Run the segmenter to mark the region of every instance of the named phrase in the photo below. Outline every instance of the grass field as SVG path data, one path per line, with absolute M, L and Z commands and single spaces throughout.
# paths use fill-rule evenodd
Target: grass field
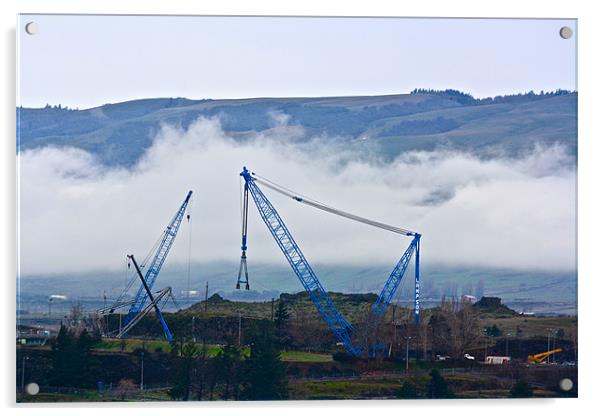
M 515 335 L 518 327 L 520 327 L 523 337 L 527 338 L 538 337 L 546 337 L 548 334 L 548 329 L 551 328 L 555 331 L 562 329 L 567 336 L 577 330 L 577 316 L 563 317 L 546 317 L 524 316 L 517 316 L 504 318 L 500 317 L 485 318 L 481 320 L 483 326 L 490 326 L 494 324 L 500 329 L 501 333 Z
M 289 383 L 290 398 L 298 400 L 320 400 L 331 399 L 335 400 L 348 399 L 368 399 L 373 398 L 396 399 L 401 386 L 406 380 L 416 385 L 421 398 L 426 398 L 430 377 L 425 370 L 408 376 L 401 373 L 393 376 L 389 375 L 378 378 L 363 378 L 353 379 L 302 381 Z M 496 375 L 488 375 L 477 372 L 475 373 L 451 374 L 442 374 L 456 398 L 509 398 L 510 390 L 515 381 L 512 377 Z M 535 387 L 533 391 L 533 397 L 557 397 L 557 393 L 541 387 Z
M 104 339 L 95 344 L 94 349 L 104 351 L 121 351 L 123 347 L 123 352 L 131 352 L 139 348 L 143 348 L 149 351 L 156 351 L 160 350 L 168 353 L 171 349 L 170 345 L 167 341 L 159 340 L 152 340 L 130 339 L 125 340 L 113 339 Z
M 290 384 L 290 389 L 291 399 L 297 400 L 310 399 L 350 399 L 380 397 L 380 398 L 393 397 L 400 386 L 400 380 L 340 380 L 312 381 Z
M 159 349 L 164 352 L 169 352 L 171 348 L 170 344 L 166 341 L 160 340 L 151 340 L 129 339 L 124 340 L 112 339 L 102 339 L 93 348 L 98 351 L 107 351 L 116 352 L 120 351 L 131 352 L 139 348 L 144 348 L 150 351 L 158 351 Z M 288 362 L 330 362 L 333 360 L 331 354 L 305 352 L 303 351 L 283 351 L 281 354 L 281 360 Z M 218 345 L 208 345 L 208 355 L 213 358 L 218 354 L 222 347 Z M 243 347 L 243 354 L 248 357 L 249 351 L 247 347 Z
M 82 390 L 78 392 L 66 393 L 41 393 L 35 396 L 25 395 L 17 395 L 17 401 L 23 403 L 38 403 L 61 402 L 113 402 L 130 401 L 134 402 L 149 401 L 167 401 L 172 400 L 166 389 L 164 390 L 149 390 L 132 392 L 122 399 L 118 394 L 110 393 L 102 394 L 96 391 L 90 390 Z
M 139 348 L 143 348 L 149 351 L 156 352 L 154 351 L 171 352 L 171 346 L 167 341 L 161 340 L 151 340 L 129 339 L 125 340 L 111 339 L 103 339 L 94 346 L 94 349 L 100 351 L 111 351 L 115 352 L 120 351 L 127 352 L 131 352 Z M 218 345 L 208 345 L 208 355 L 212 357 L 216 356 L 222 348 Z
M 330 354 L 314 353 L 298 351 L 285 351 L 281 353 L 281 360 L 289 362 L 332 362 L 333 360 L 332 355 Z

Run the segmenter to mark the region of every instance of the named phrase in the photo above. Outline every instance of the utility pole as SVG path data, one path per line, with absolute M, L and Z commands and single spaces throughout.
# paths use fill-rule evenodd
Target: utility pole
M 271 301 L 271 319 L 273 322 L 274 318 L 274 298 L 272 298 Z
M 397 348 L 397 324 L 395 320 L 395 316 L 396 310 L 398 303 L 393 304 L 392 315 L 392 320 L 393 340 L 391 345 L 395 345 Z M 392 348 L 390 346 L 389 353 L 389 357 L 391 354 L 391 350 Z
M 484 332 L 485 336 L 485 361 L 486 361 L 488 353 L 488 338 L 487 331 L 485 328 Z
M 108 314 L 105 314 L 105 328 L 107 335 L 109 332 L 109 319 Z M 106 311 L 107 304 L 107 300 L 106 291 L 107 290 L 103 291 L 103 306 Z
M 144 351 L 142 351 L 141 354 L 141 368 L 140 385 L 140 389 L 141 391 L 144 390 Z
M 194 328 L 195 320 L 195 316 L 192 316 L 191 329 L 191 335 L 193 342 L 196 342 L 196 340 Z
M 22 364 L 21 384 L 21 394 L 24 394 L 25 390 L 25 366 L 26 360 L 29 358 L 25 355 L 23 355 Z
M 405 337 L 406 341 L 406 373 L 409 369 L 409 342 L 412 337 L 408 336 Z
M 429 321 L 425 322 L 424 333 L 424 343 L 422 344 L 423 348 L 422 353 L 422 357 L 426 362 L 428 351 L 428 341 L 429 331 L 428 322 Z M 422 319 L 422 322 L 424 322 L 424 319 Z
M 239 315 L 238 330 L 238 345 L 240 348 L 241 344 L 241 330 L 242 316 L 241 311 L 239 311 Z
M 506 354 L 504 355 L 509 356 L 508 345 L 508 338 L 510 334 L 506 334 L 506 340 L 505 338 L 506 344 L 506 348 L 505 350 Z
M 552 349 L 555 350 L 556 348 L 555 344 L 556 332 L 554 332 L 552 336 Z M 552 354 L 552 359 L 553 363 L 556 363 L 555 357 L 555 353 Z
M 547 339 L 547 350 L 550 351 L 550 336 L 551 330 L 552 329 L 548 328 Z M 546 358 L 547 365 L 550 361 L 549 360 L 550 355 L 549 354 Z
M 205 298 L 205 302 L 204 309 L 205 313 L 207 312 L 208 304 L 208 280 L 206 283 Z

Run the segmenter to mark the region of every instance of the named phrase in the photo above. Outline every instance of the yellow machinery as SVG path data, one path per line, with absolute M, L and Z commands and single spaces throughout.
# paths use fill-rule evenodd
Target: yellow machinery
M 528 356 L 528 363 L 537 364 L 543 364 L 548 356 L 562 351 L 562 349 L 558 348 L 559 349 L 555 349 L 537 354 Z

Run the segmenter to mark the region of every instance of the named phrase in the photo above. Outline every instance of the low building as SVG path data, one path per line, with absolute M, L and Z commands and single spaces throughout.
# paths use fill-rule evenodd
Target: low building
M 17 344 L 22 345 L 28 345 L 41 346 L 45 345 L 48 341 L 50 337 L 48 333 L 40 333 L 38 334 L 19 334 L 17 337 Z
M 511 357 L 507 356 L 487 356 L 485 359 L 484 363 L 490 365 L 500 365 L 509 363 L 511 361 Z
M 465 295 L 462 296 L 462 302 L 467 303 L 473 304 L 477 302 L 477 298 L 474 296 L 465 294 Z

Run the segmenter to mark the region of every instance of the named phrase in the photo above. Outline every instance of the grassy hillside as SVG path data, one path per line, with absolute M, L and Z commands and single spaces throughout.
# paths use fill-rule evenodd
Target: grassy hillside
M 215 294 L 208 299 L 207 304 L 203 301 L 193 305 L 179 312 L 183 314 L 201 314 L 205 316 L 236 316 L 240 313 L 247 317 L 262 319 L 270 319 L 272 311 L 272 300 L 261 302 L 248 302 L 227 300 Z M 342 314 L 348 319 L 357 321 L 366 313 L 377 298 L 376 294 L 346 294 L 334 292 L 329 292 L 332 300 Z M 308 295 L 304 291 L 293 294 L 284 293 L 275 301 L 274 308 L 278 307 L 277 302 L 281 300 L 286 304 L 293 317 L 306 314 L 310 320 L 321 319 Z M 207 312 L 204 311 L 207 305 Z
M 302 126 L 307 137 L 337 137 L 348 141 L 349 146 L 363 147 L 368 143 L 386 156 L 393 157 L 406 150 L 429 149 L 440 147 L 468 150 L 484 156 L 496 155 L 500 152 L 512 155 L 533 147 L 535 143 L 548 144 L 561 141 L 576 155 L 576 110 L 577 94 L 564 92 L 540 95 L 523 95 L 481 100 L 456 92 L 419 91 L 409 94 L 357 97 L 279 98 L 264 98 L 237 100 L 189 100 L 182 98 L 165 98 L 137 100 L 82 110 L 49 107 L 40 109 L 18 108 L 18 149 L 23 150 L 49 145 L 78 147 L 93 153 L 106 164 L 128 165 L 135 162 L 150 145 L 154 136 L 163 123 L 185 128 L 200 117 L 219 117 L 225 130 L 240 140 L 245 140 L 249 134 L 274 127 L 273 113 L 287 115 L 289 124 Z
M 471 307 L 478 313 L 482 328 L 496 324 L 503 334 L 510 333 L 515 334 L 517 327 L 520 327 L 524 337 L 546 337 L 549 328 L 562 329 L 568 334 L 573 331 L 577 323 L 577 316 L 550 317 L 544 316 L 524 316 L 508 307 L 502 300 L 501 304 L 492 306 L 488 303 L 492 298 L 483 298 Z M 231 317 L 238 317 L 239 313 L 246 318 L 267 319 L 271 318 L 272 301 L 258 302 L 230 301 L 222 298 L 215 293 L 208 301 L 207 305 L 202 301 L 178 312 L 177 315 L 193 315 L 207 318 L 212 316 Z M 353 323 L 361 322 L 368 312 L 376 299 L 376 295 L 371 293 L 365 294 L 345 294 L 334 292 L 328 292 L 335 305 L 346 319 Z M 279 299 L 275 300 L 274 309 L 280 300 L 286 303 L 292 320 L 301 317 L 307 321 L 316 321 L 321 322 L 321 318 L 305 291 L 293 294 L 282 294 Z M 409 308 L 401 307 L 396 310 L 396 319 L 411 319 L 412 312 Z M 426 317 L 438 309 L 440 302 L 425 310 Z M 389 322 L 392 318 L 393 308 L 392 304 L 388 309 L 384 319 Z M 493 298 L 499 302 L 499 298 Z

